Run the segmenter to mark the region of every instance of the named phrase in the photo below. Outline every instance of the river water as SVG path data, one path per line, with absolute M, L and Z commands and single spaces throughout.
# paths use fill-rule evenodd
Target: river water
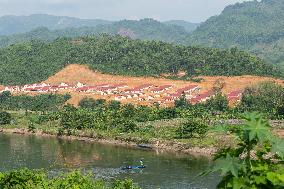
M 205 177 L 195 177 L 200 173 L 208 168 L 213 163 L 205 157 L 196 157 L 182 154 L 161 152 L 136 149 L 104 144 L 93 143 L 89 143 L 81 141 L 71 141 L 49 137 L 29 136 L 13 134 L 0 134 L 0 171 L 8 171 L 14 169 L 25 167 L 38 169 L 39 168 L 45 168 L 51 173 L 56 173 L 75 169 L 79 169 L 83 171 L 94 173 L 94 177 L 106 179 L 115 179 L 132 178 L 142 189 L 188 189 L 192 188 L 197 189 L 205 188 L 210 189 L 216 188 L 219 179 L 218 175 L 209 175 Z M 122 171 L 120 167 L 128 165 L 139 165 L 139 159 L 142 159 L 147 168 L 143 170 L 127 171 Z

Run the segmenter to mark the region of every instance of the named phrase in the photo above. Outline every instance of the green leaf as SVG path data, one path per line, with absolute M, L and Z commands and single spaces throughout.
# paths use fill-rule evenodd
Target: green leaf
M 276 139 L 275 139 L 273 144 L 272 147 L 271 151 L 276 154 L 278 155 L 282 158 L 284 158 L 284 140 L 279 138 L 278 138 Z
M 242 178 L 233 178 L 233 189 L 241 189 L 247 187 L 247 186 L 244 179 Z
M 270 127 L 268 121 L 264 120 L 261 115 L 254 112 L 255 113 L 248 113 L 245 118 L 246 120 L 245 126 L 245 130 L 249 131 L 249 140 L 251 141 L 257 139 L 261 142 L 263 142 L 267 140 L 270 140 L 271 136 Z
M 226 125 L 217 125 L 213 127 L 211 127 L 209 131 L 219 133 L 226 133 L 228 130 L 228 126 Z
M 230 154 L 227 154 L 226 158 L 221 158 L 217 160 L 216 159 L 216 164 L 213 169 L 213 171 L 216 171 L 221 170 L 221 175 L 223 176 L 227 174 L 228 173 L 230 173 L 236 177 L 238 177 L 238 172 L 240 169 L 242 165 L 237 158 L 232 158 Z

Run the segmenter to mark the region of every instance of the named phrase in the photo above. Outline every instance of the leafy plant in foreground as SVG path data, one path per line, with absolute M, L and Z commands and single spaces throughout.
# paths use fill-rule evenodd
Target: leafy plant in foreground
M 244 117 L 246 123 L 231 131 L 236 137 L 239 142 L 236 147 L 232 148 L 223 149 L 216 154 L 215 159 L 215 165 L 211 171 L 221 171 L 222 179 L 217 188 L 230 188 L 237 189 L 256 188 L 267 189 L 274 188 L 279 189 L 284 187 L 284 168 L 283 164 L 284 150 L 284 141 L 274 136 L 270 130 L 270 127 L 268 121 L 263 119 L 262 115 L 255 113 L 247 113 Z M 217 130 L 228 132 L 228 127 L 218 127 Z
M 0 173 L 0 188 L 3 189 L 139 189 L 133 182 L 132 180 L 116 180 L 112 183 L 109 184 L 102 180 L 93 179 L 92 175 L 84 175 L 80 172 L 76 171 L 69 173 L 64 173 L 52 178 L 49 178 L 46 173 L 42 170 L 31 170 L 26 168 L 19 170 L 15 170 L 8 173 Z

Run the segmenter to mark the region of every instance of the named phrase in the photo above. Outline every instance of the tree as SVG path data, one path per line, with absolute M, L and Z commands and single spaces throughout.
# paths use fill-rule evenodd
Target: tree
M 228 110 L 229 106 L 229 104 L 228 100 L 226 96 L 223 96 L 221 92 L 218 92 L 215 96 L 211 98 L 207 101 L 206 100 L 205 107 L 208 109 L 214 111 L 219 111 L 223 112 Z
M 186 98 L 184 92 L 181 97 L 177 100 L 175 100 L 174 104 L 176 108 L 178 108 L 187 107 L 189 104 Z
M 245 112 L 246 111 L 257 111 L 270 114 L 271 116 L 276 115 L 284 115 L 282 109 L 282 107 L 284 103 L 284 91 L 283 87 L 277 84 L 270 82 L 266 82 L 262 83 L 259 83 L 261 84 L 255 86 L 246 88 L 242 96 L 241 102 L 240 103 L 237 108 L 241 111 Z
M 121 107 L 121 102 L 113 100 L 109 102 L 108 108 L 113 111 L 118 111 Z
M 204 120 L 198 119 L 189 119 L 191 120 L 186 120 L 188 121 L 184 123 L 176 130 L 176 134 L 177 138 L 183 139 L 187 139 L 197 137 L 202 137 L 207 133 L 208 129 L 208 125 Z
M 0 125 L 3 125 L 10 124 L 10 123 L 12 119 L 12 117 L 10 113 L 3 111 L 5 112 L 0 112 Z
M 87 97 L 83 98 L 79 103 L 79 106 L 82 108 L 87 108 L 92 109 L 96 107 L 97 103 L 98 102 L 94 99 L 92 98 L 88 98 Z

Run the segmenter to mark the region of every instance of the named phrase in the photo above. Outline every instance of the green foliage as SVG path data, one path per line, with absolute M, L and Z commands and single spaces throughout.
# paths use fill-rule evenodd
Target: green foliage
M 92 98 L 85 98 L 87 97 L 83 98 L 79 103 L 79 106 L 83 108 L 87 108 L 91 109 L 96 107 L 96 100 Z
M 34 41 L 15 45 L 0 49 L 0 70 L 1 74 L 0 83 L 7 85 L 32 83 L 44 80 L 62 69 L 67 65 L 75 62 L 88 65 L 93 69 L 106 73 L 115 74 L 137 76 L 159 76 L 162 74 L 175 74 L 182 70 L 187 71 L 188 75 L 192 76 L 201 74 L 204 75 L 242 75 L 246 74 L 255 75 L 273 75 L 277 76 L 281 75 L 280 70 L 269 64 L 265 63 L 261 60 L 244 52 L 233 50 L 221 50 L 205 48 L 180 46 L 162 42 L 152 41 L 131 40 L 127 38 L 117 36 L 115 37 L 103 35 L 98 37 L 89 37 L 74 39 L 61 38 L 49 43 Z
M 189 106 L 189 104 L 184 94 L 181 96 L 182 97 L 177 100 L 175 100 L 174 104 L 176 108 L 180 108 L 184 107 Z
M 59 111 L 59 115 L 60 124 L 63 129 L 60 129 L 60 134 L 63 134 L 65 130 L 82 129 L 93 129 L 106 130 L 115 129 L 126 133 L 130 132 L 139 131 L 137 124 L 138 122 L 142 122 L 158 120 L 165 119 L 172 119 L 178 117 L 178 113 L 175 108 L 162 108 L 142 106 L 135 106 L 132 104 L 128 104 L 122 105 L 118 102 L 113 101 L 107 102 L 104 100 L 99 100 L 83 99 L 80 103 L 81 107 L 77 108 L 69 105 L 65 106 L 62 110 Z
M 25 110 L 40 111 L 44 112 L 58 109 L 61 106 L 69 99 L 70 99 L 70 95 L 66 94 L 67 95 L 49 94 L 43 94 L 35 96 L 19 95 L 21 96 L 11 96 L 9 92 L 3 92 L 0 96 L 0 108 L 14 110 Z
M 277 84 L 269 82 L 265 82 L 258 85 L 252 87 L 246 88 L 244 92 L 240 103 L 237 108 L 241 111 L 257 111 L 261 112 L 266 113 L 273 116 L 283 116 L 284 114 L 283 110 L 284 102 L 284 91 L 283 87 Z
M 215 165 L 212 171 L 221 171 L 222 179 L 217 188 L 235 188 L 239 189 L 244 188 L 284 188 L 284 168 L 282 163 L 284 158 L 283 139 L 276 138 L 271 132 L 268 121 L 263 119 L 262 115 L 255 113 L 248 113 L 244 115 L 245 124 L 240 126 L 236 129 L 230 131 L 238 138 L 238 143 L 236 147 L 229 148 L 220 150 L 216 155 L 215 160 Z M 220 131 L 228 132 L 228 127 L 222 127 Z
M 176 132 L 177 138 L 185 139 L 197 137 L 199 138 L 204 137 L 208 130 L 208 125 L 204 120 L 198 119 L 192 119 L 190 120 L 189 120 L 185 123 L 180 126 L 177 130 Z
M 284 12 L 283 14 L 284 4 L 283 0 L 263 0 L 261 1 L 247 1 L 226 7 L 222 13 L 218 16 L 214 16 L 203 23 L 188 37 L 187 44 L 194 44 L 209 47 L 226 48 L 237 47 L 243 50 L 249 51 L 255 54 L 269 62 L 280 64 L 283 60 L 284 54 L 284 36 L 283 32 L 284 22 Z
M 226 96 L 223 96 L 221 92 L 218 92 L 215 96 L 211 98 L 207 101 L 206 100 L 205 106 L 208 110 L 215 111 L 219 111 L 224 112 L 228 110 L 229 108 L 229 104 L 228 100 Z
M 10 124 L 12 120 L 12 117 L 10 113 L 3 111 L 1 112 L 0 113 L 0 125 L 3 125 Z
M 189 78 L 189 82 L 190 81 L 198 83 L 202 83 L 200 82 L 204 81 L 204 79 L 199 77 L 193 77 Z
M 45 172 L 40 170 L 20 169 L 22 170 L 17 170 L 6 173 L 0 173 L 0 188 L 3 189 L 140 189 L 130 180 L 117 180 L 113 183 L 110 184 L 111 186 L 102 180 L 96 180 L 92 178 L 92 175 L 84 175 L 77 171 L 69 173 L 65 173 L 53 178 L 49 178 Z
M 35 133 L 36 128 L 33 122 L 29 122 L 28 127 L 28 131 L 34 133 Z
M 125 121 L 127 122 L 124 122 L 119 125 L 119 129 L 123 132 L 127 133 L 130 132 L 135 132 L 133 131 L 137 130 L 137 125 L 134 123 L 130 121 Z
M 89 128 L 93 128 L 95 124 L 94 125 L 95 116 L 90 110 L 78 109 L 74 108 L 76 107 L 67 106 L 62 110 L 60 118 L 61 116 L 61 118 L 60 122 L 63 127 L 63 128 L 68 129 L 80 129 L 78 130 Z

